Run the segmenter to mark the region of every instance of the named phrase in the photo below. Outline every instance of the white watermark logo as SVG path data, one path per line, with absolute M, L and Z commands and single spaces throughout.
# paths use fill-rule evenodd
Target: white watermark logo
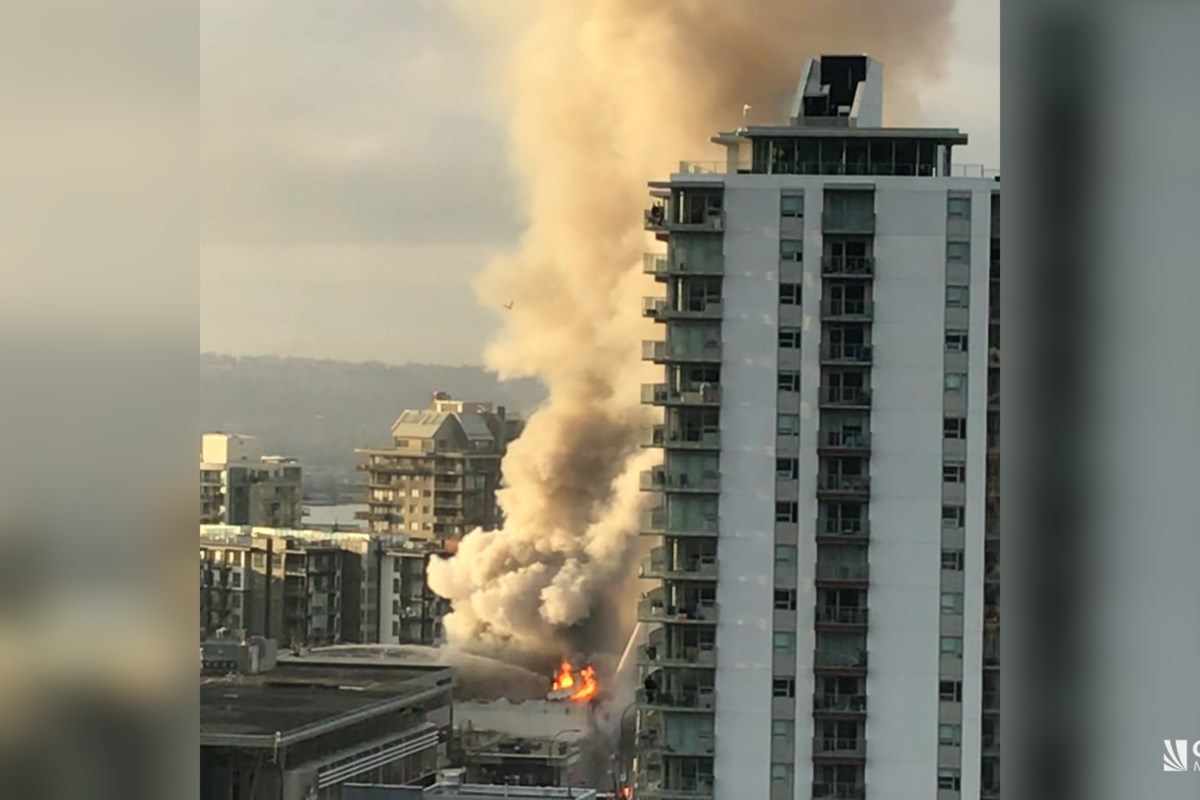
M 1184 772 L 1189 771 L 1189 740 L 1179 739 L 1177 740 L 1164 740 L 1165 751 L 1163 758 L 1163 772 Z M 1191 771 L 1200 771 L 1200 741 L 1196 741 L 1191 748 L 1191 754 L 1196 759 L 1192 762 Z

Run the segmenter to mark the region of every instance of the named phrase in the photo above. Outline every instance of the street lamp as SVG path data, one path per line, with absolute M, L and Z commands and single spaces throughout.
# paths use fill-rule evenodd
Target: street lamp
M 564 729 L 553 735 L 550 740 L 550 755 L 553 760 L 554 757 L 554 745 L 559 737 L 569 734 L 582 735 L 581 729 Z M 567 795 L 568 799 L 573 797 L 571 782 L 570 767 L 568 760 L 568 767 L 566 781 Z

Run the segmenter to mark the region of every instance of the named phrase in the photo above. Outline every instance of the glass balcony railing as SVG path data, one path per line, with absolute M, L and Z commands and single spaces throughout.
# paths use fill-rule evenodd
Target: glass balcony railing
M 832 407 L 851 407 L 866 408 L 871 406 L 871 393 L 869 389 L 858 387 L 823 387 L 821 393 L 821 404 Z
M 720 436 L 718 431 L 703 431 L 696 429 L 679 429 L 660 424 L 643 429 L 641 436 L 641 446 L 646 447 L 659 447 L 669 449 L 720 449 Z
M 821 313 L 823 318 L 829 320 L 849 319 L 866 321 L 873 318 L 873 304 L 871 300 L 826 300 L 822 302 Z
M 684 492 L 688 491 L 707 492 L 717 491 L 720 487 L 720 474 L 713 472 L 709 472 L 697 475 L 682 473 L 669 472 L 660 468 L 640 472 L 640 483 L 641 489 L 649 491 L 677 491 Z
M 868 610 L 864 608 L 819 607 L 814 610 L 816 623 L 830 625 L 859 626 L 866 626 L 868 619 Z
M 690 343 L 686 344 L 667 341 L 642 341 L 642 359 L 662 363 L 675 361 L 686 362 L 721 362 L 722 349 L 720 341 L 710 341 L 699 345 Z
M 866 789 L 865 784 L 818 782 L 813 782 L 812 787 L 812 800 L 866 800 Z
M 870 434 L 859 432 L 829 431 L 821 437 L 821 445 L 822 449 L 843 450 L 870 450 Z
M 870 477 L 863 475 L 849 475 L 827 474 L 820 477 L 819 490 L 826 492 L 850 495 L 870 495 Z
M 866 757 L 866 743 L 864 738 L 851 738 L 818 736 L 813 738 L 813 752 L 814 756 L 839 757 Z
M 856 582 L 868 581 L 869 577 L 869 568 L 867 564 L 841 564 L 818 561 L 816 571 L 816 579 L 824 581 L 835 582 L 839 581 Z
M 868 278 L 874 276 L 875 258 L 867 256 L 825 256 L 822 260 L 822 273 L 824 277 Z
M 842 362 L 860 364 L 869 364 L 872 360 L 873 351 L 871 345 L 831 342 L 823 345 L 821 351 L 822 360 L 828 362 Z
M 682 606 L 670 605 L 652 598 L 645 598 L 639 602 L 637 609 L 639 621 L 652 623 L 659 622 L 714 624 L 717 620 L 717 605 L 702 605 Z
M 865 713 L 867 708 L 867 696 L 856 694 L 851 695 L 823 694 L 818 693 L 813 696 L 814 703 L 813 707 L 815 711 L 855 713 Z
M 642 384 L 641 401 L 647 404 L 677 406 L 712 406 L 719 405 L 721 392 L 718 384 L 703 384 L 699 386 L 680 389 L 670 387 L 666 384 Z

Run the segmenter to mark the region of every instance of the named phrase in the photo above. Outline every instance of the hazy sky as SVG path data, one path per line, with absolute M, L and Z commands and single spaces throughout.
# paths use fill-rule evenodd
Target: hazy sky
M 490 79 L 469 33 L 461 28 L 443 0 L 205 0 L 203 15 L 203 75 L 206 112 L 215 149 L 214 194 L 201 276 L 201 347 L 207 351 L 391 362 L 480 363 L 482 347 L 499 320 L 478 306 L 470 283 L 492 254 L 510 249 L 521 231 L 505 154 L 503 121 L 486 90 Z M 959 0 L 946 78 L 921 97 L 925 124 L 962 128 L 973 144 L 957 153 L 958 162 L 999 166 L 999 0 Z M 716 153 L 680 154 L 680 159 L 715 159 Z

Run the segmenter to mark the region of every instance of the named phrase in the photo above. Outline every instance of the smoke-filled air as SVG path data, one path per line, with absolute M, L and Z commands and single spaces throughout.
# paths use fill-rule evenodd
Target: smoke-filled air
M 740 126 L 746 103 L 751 124 L 783 123 L 805 59 L 827 53 L 866 53 L 884 63 L 887 91 L 885 114 L 892 125 L 915 121 L 915 85 L 938 75 L 949 35 L 952 0 L 657 0 L 462 0 L 464 22 L 478 27 L 495 62 L 497 101 L 508 116 L 510 153 L 528 225 L 515 254 L 495 259 L 476 286 L 483 303 L 502 309 L 506 327 L 486 352 L 487 364 L 505 377 L 536 376 L 550 393 L 504 459 L 503 530 L 467 534 L 454 557 L 430 565 L 429 584 L 454 607 L 444 624 L 451 644 L 526 664 L 549 665 L 568 653 L 619 654 L 632 627 L 641 471 L 661 462 L 661 453 L 639 449 L 639 428 L 655 420 L 652 411 L 640 406 L 640 382 L 654 380 L 640 360 L 640 341 L 655 335 L 641 315 L 641 296 L 655 293 L 655 284 L 641 272 L 642 254 L 653 247 L 642 227 L 642 209 L 649 205 L 647 182 L 668 176 L 682 160 L 718 160 L 724 154 L 708 137 Z

